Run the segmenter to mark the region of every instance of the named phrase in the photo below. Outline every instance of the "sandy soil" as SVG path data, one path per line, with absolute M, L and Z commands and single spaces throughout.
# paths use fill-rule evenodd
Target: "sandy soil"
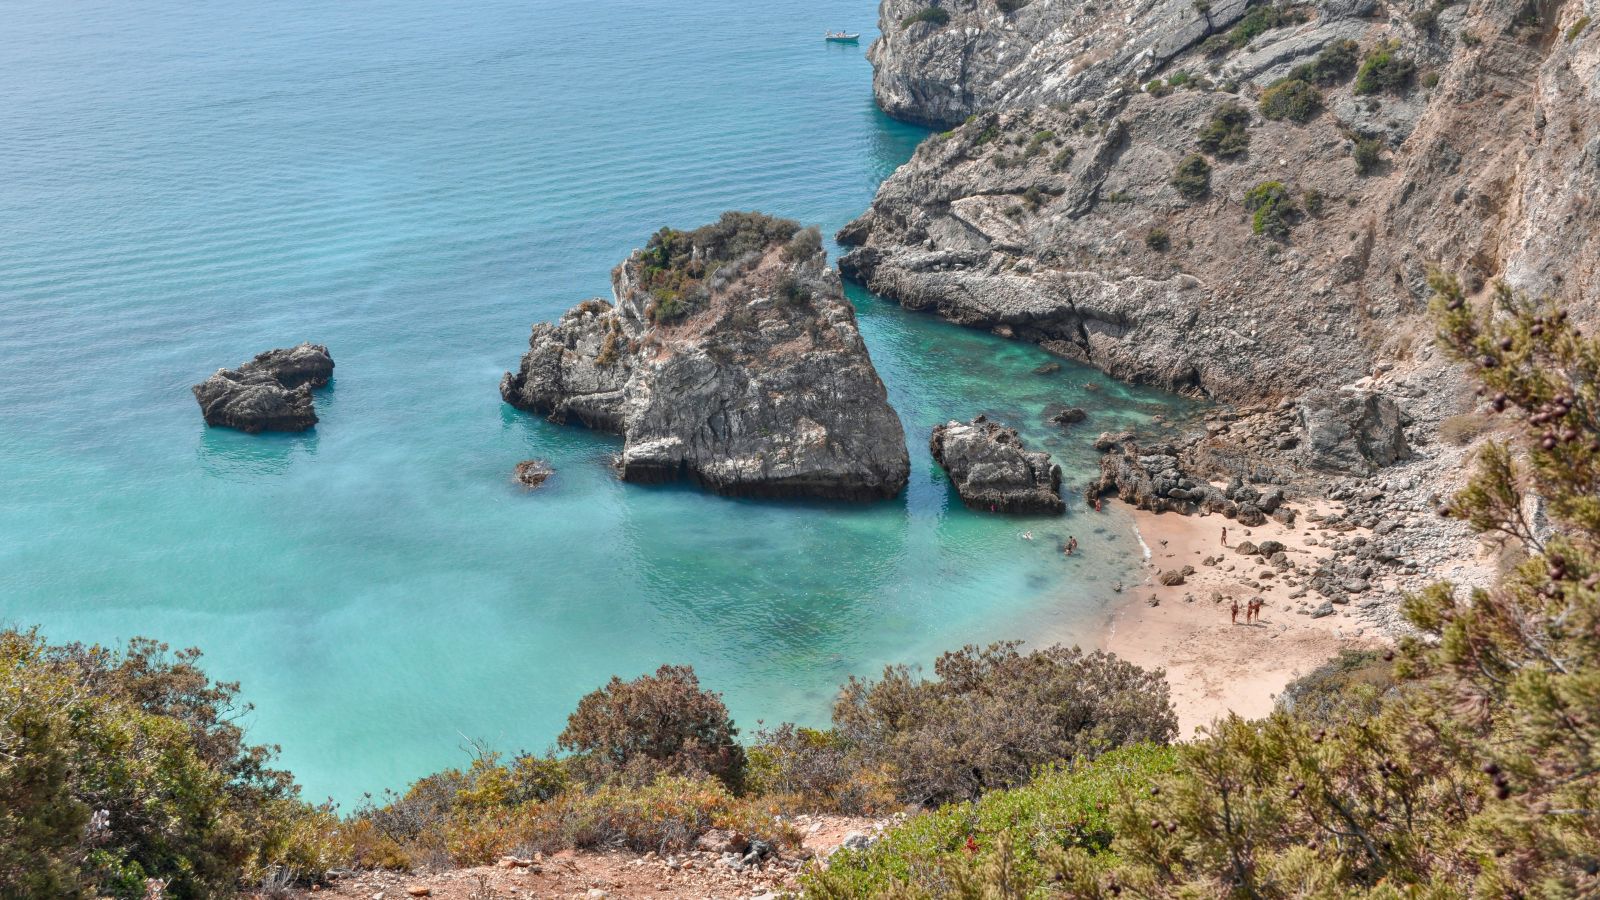
M 569 851 L 526 859 L 504 858 L 496 865 L 418 873 L 360 872 L 298 895 L 302 898 L 347 898 L 351 900 L 405 900 L 414 896 L 449 900 L 530 900 L 534 898 L 617 898 L 695 898 L 699 900 L 742 900 L 779 897 L 798 886 L 798 877 L 807 866 L 818 865 L 854 831 L 872 836 L 892 821 L 822 815 L 796 817 L 794 822 L 804 838 L 801 849 L 785 851 L 782 858 L 739 870 L 728 867 L 715 852 L 692 852 L 663 856 L 652 853 Z
M 1123 589 L 1124 601 L 1113 608 L 1100 647 L 1142 666 L 1165 668 L 1184 739 L 1231 711 L 1249 719 L 1270 713 L 1276 696 L 1287 683 L 1338 653 L 1339 649 L 1383 646 L 1383 636 L 1353 620 L 1347 606 L 1324 618 L 1314 618 L 1301 611 L 1321 604 L 1320 596 L 1290 597 L 1303 589 L 1295 572 L 1278 570 L 1260 558 L 1235 552 L 1240 541 L 1279 540 L 1295 567 L 1311 567 L 1328 552 L 1325 546 L 1307 544 L 1315 532 L 1304 515 L 1317 509 L 1297 506 L 1297 527 L 1287 527 L 1272 519 L 1262 527 L 1246 529 L 1219 515 L 1190 516 L 1125 509 L 1131 512 L 1138 537 L 1149 550 L 1143 582 Z M 1265 600 L 1259 622 L 1246 624 L 1244 606 L 1254 596 Z M 1180 585 L 1166 586 L 1158 582 L 1160 572 L 1194 568 Z M 1231 620 L 1230 610 L 1234 598 L 1241 605 L 1237 624 Z M 1226 526 L 1227 546 L 1220 539 Z

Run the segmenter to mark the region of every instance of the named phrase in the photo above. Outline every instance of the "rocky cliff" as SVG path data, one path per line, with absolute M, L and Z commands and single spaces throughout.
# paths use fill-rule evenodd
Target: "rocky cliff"
M 1600 258 L 1595 191 L 1600 173 L 1600 35 L 1580 3 L 1529 5 L 1503 0 L 1463 4 L 1338 0 L 1303 6 L 1239 8 L 1204 2 L 1073 4 L 1036 0 L 1007 13 L 989 2 L 943 2 L 949 22 L 910 21 L 923 3 L 884 0 L 884 36 L 872 47 L 877 94 L 888 111 L 925 122 L 975 118 L 929 141 L 885 184 L 869 210 L 839 234 L 853 249 L 840 267 L 881 294 L 962 323 L 1029 340 L 1124 378 L 1227 401 L 1254 401 L 1344 385 L 1426 350 L 1431 332 L 1421 320 L 1429 265 L 1464 273 L 1477 286 L 1502 277 L 1527 290 L 1589 304 Z
M 615 304 L 596 299 L 582 302 L 554 324 L 536 324 L 519 370 L 504 377 L 500 391 L 507 402 L 553 419 L 621 433 L 625 440 L 618 467 L 624 479 L 650 483 L 686 477 L 719 493 L 748 496 L 877 499 L 899 494 L 908 480 L 909 463 L 903 430 L 870 359 L 836 273 L 829 269 L 816 230 L 758 214 L 728 213 L 717 223 L 688 233 L 665 228 L 612 272 Z

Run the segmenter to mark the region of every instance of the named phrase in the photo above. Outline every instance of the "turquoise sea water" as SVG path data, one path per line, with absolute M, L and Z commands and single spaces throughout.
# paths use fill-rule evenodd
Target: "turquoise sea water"
M 497 379 L 523 352 L 530 324 L 607 290 L 609 269 L 659 225 L 696 226 L 728 208 L 757 208 L 835 229 L 857 213 L 925 133 L 876 112 L 863 53 L 876 12 L 871 0 L 655 3 L 632 0 L 375 0 L 196 3 L 173 0 L 8 0 L 0 41 L 0 623 L 42 626 L 52 640 L 116 641 L 141 634 L 205 649 L 214 676 L 243 682 L 254 739 L 278 743 L 311 796 L 346 800 L 461 761 L 463 736 L 509 750 L 547 747 L 578 697 L 614 673 L 631 676 L 665 662 L 691 662 L 749 730 L 758 718 L 821 721 L 841 679 L 973 641 L 1087 632 L 1138 553 L 1124 521 L 1073 504 L 1061 520 L 1011 520 L 962 509 L 928 455 L 926 437 L 935 422 L 989 411 L 1054 451 L 1076 485 L 1093 469 L 1092 434 L 1172 409 L 1171 398 L 1128 389 L 1070 363 L 1055 375 L 1032 375 L 1042 351 L 943 324 L 852 289 L 871 351 L 908 429 L 914 476 L 903 498 L 871 506 L 738 501 L 616 482 L 606 465 L 617 438 L 552 425 L 500 404 Z M 255 437 L 203 427 L 188 385 L 259 350 L 309 339 L 328 344 L 339 366 L 314 433 Z M 529 456 L 552 460 L 559 475 L 534 495 L 511 484 L 511 466 Z M 1091 422 L 1066 435 L 1041 423 L 1045 404 L 1085 405 Z M 865 31 L 860 47 L 823 44 L 820 32 L 839 27 Z M 1064 560 L 1054 542 L 1072 532 L 1084 547 Z

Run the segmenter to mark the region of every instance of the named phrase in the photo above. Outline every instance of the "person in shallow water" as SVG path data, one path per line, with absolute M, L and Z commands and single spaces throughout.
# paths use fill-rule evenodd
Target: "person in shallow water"
M 1075 551 L 1078 545 L 1075 536 L 1069 536 L 1068 540 L 1063 549 L 1064 555 L 1071 556 Z

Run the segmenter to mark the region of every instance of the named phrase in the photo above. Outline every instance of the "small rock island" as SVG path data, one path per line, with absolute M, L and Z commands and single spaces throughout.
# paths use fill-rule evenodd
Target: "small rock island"
M 980 415 L 968 423 L 952 421 L 933 429 L 929 446 L 935 461 L 945 469 L 963 502 L 969 507 L 1008 513 L 1035 513 L 1060 514 L 1066 510 L 1060 492 L 1061 471 L 1046 452 L 1026 450 L 1017 431 Z
M 310 390 L 327 385 L 332 376 L 334 363 L 325 346 L 307 342 L 291 348 L 269 350 L 234 369 L 220 369 L 205 381 L 191 388 L 208 425 L 234 428 L 249 433 L 268 431 L 304 431 L 318 423 Z
M 500 388 L 505 402 L 560 423 L 574 422 L 624 436 L 618 470 L 625 480 L 648 483 L 687 478 L 719 494 L 743 496 L 872 500 L 896 496 L 908 482 L 909 460 L 902 427 L 866 349 L 837 273 L 828 267 L 818 230 L 758 213 L 729 212 L 714 223 L 689 232 L 663 228 L 612 272 L 615 304 L 594 298 L 576 305 L 555 324 L 537 323 L 518 371 L 506 374 Z

